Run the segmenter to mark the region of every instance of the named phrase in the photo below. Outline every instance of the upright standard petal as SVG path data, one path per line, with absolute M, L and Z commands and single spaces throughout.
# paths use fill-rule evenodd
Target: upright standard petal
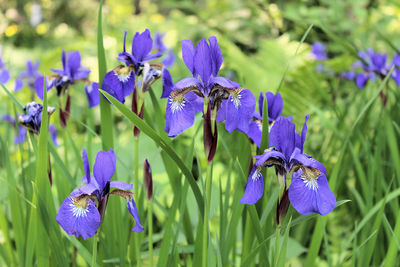
M 100 224 L 100 215 L 96 207 L 94 202 L 86 197 L 68 197 L 61 205 L 56 218 L 57 221 L 67 234 L 71 235 L 75 235 L 77 237 L 82 236 L 83 240 L 93 236 L 94 236 Z
M 194 66 L 195 76 L 199 75 L 203 83 L 204 84 L 208 84 L 209 79 L 211 76 L 212 67 L 211 54 L 210 48 L 208 44 L 207 43 L 206 39 L 202 38 L 196 48 L 194 56 Z
M 23 90 L 24 84 L 24 83 L 22 79 L 16 79 L 15 82 L 14 91 L 16 92 L 21 90 L 22 88 Z
M 90 84 L 89 85 L 85 84 L 85 91 L 88 101 L 89 108 L 92 108 L 99 105 L 100 103 L 99 86 L 100 85 L 96 82 L 93 82 Z
M 290 158 L 294 150 L 295 146 L 295 124 L 291 122 L 288 118 L 284 117 L 279 117 L 272 127 L 270 131 L 269 140 L 270 147 L 273 146 L 279 151 L 281 151 L 285 156 L 288 160 Z
M 219 71 L 223 61 L 222 53 L 220 48 L 218 44 L 217 38 L 214 36 L 210 36 L 212 37 L 209 37 L 210 48 L 212 59 L 212 73 L 214 77 L 216 77 Z
M 152 48 L 153 42 L 151 37 L 150 36 L 150 32 L 147 28 L 144 32 L 139 34 L 138 31 L 135 35 L 132 42 L 132 54 L 136 59 L 139 62 L 143 61 L 143 60 L 150 52 Z
M 185 64 L 192 74 L 195 75 L 194 68 L 194 61 L 195 49 L 193 44 L 191 40 L 183 40 L 181 41 L 182 47 L 182 56 Z
M 166 111 L 166 121 L 165 130 L 168 134 L 169 137 L 174 137 L 193 125 L 195 117 L 195 113 L 201 111 L 201 104 L 197 101 L 199 97 L 192 92 L 188 92 L 186 95 L 182 95 L 174 96 L 172 93 L 168 100 Z
M 94 165 L 93 172 L 94 176 L 98 184 L 101 189 L 105 187 L 106 184 L 111 178 L 115 172 L 116 166 L 116 156 L 113 150 L 114 149 L 109 149 L 108 153 L 104 151 L 100 151 L 97 153 L 96 160 Z
M 255 98 L 253 94 L 249 89 L 233 89 L 231 94 L 227 100 L 223 100 L 220 109 L 223 112 L 225 112 L 225 126 L 226 130 L 230 133 L 235 129 L 242 132 L 247 133 L 249 129 L 249 127 L 253 114 L 255 107 Z
M 137 208 L 133 197 L 132 196 L 130 200 L 127 200 L 127 206 L 129 211 L 135 220 L 135 224 L 131 231 L 140 232 L 144 230 L 143 226 L 140 223 L 140 221 Z
M 282 97 L 280 93 L 277 93 L 275 96 L 272 92 L 268 92 L 266 93 L 268 108 L 268 114 L 269 120 L 270 122 L 274 121 L 279 117 L 282 112 L 283 108 L 283 101 Z
M 292 179 L 291 184 L 289 188 L 289 199 L 293 207 L 300 213 L 304 215 L 312 213 L 318 213 L 322 215 L 325 215 L 331 212 L 336 206 L 336 199 L 333 193 L 329 188 L 328 182 L 325 174 L 321 173 L 317 176 L 311 178 L 304 175 L 303 171 L 300 170 L 292 174 Z
M 67 68 L 66 70 L 68 74 L 70 80 L 74 80 L 75 78 L 75 73 L 77 72 L 81 65 L 81 56 L 79 52 L 80 51 L 72 51 L 74 52 L 69 52 L 68 55 Z
M 90 169 L 89 161 L 86 150 L 84 148 L 82 151 L 82 158 L 84 173 L 85 174 L 84 178 L 85 180 L 82 179 L 82 182 L 86 183 L 90 183 L 91 182 L 91 178 Z
M 252 170 L 248 178 L 244 194 L 241 200 L 240 199 L 240 203 L 247 204 L 255 204 L 261 198 L 263 194 L 264 184 L 263 177 L 261 173 L 259 168 L 257 166 L 253 166 Z

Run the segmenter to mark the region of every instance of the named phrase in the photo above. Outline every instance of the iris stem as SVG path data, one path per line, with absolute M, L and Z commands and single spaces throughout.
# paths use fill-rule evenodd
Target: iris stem
M 274 266 L 277 266 L 279 257 L 280 240 L 280 233 L 281 227 L 279 224 L 276 228 L 275 241 L 275 247 L 274 264 L 275 262 Z
M 152 267 L 153 265 L 153 241 L 152 237 L 153 233 L 152 214 L 153 212 L 152 210 L 153 206 L 152 199 L 150 199 L 148 203 L 149 204 L 148 211 L 148 228 L 149 234 L 148 238 L 149 258 L 149 266 Z
M 139 181 L 139 136 L 135 137 L 134 138 L 134 184 L 134 188 L 133 188 L 135 191 L 137 196 L 139 195 L 138 191 Z M 137 262 L 137 266 L 140 266 L 140 243 L 139 234 L 135 234 L 134 237 L 135 248 Z
M 203 240 L 202 259 L 202 266 L 205 267 L 208 265 L 208 235 L 209 231 L 208 230 L 209 212 L 211 196 L 212 174 L 212 170 L 213 164 L 212 162 L 208 164 L 207 169 L 206 184 L 205 193 L 206 201 L 204 207 L 204 213 L 203 234 Z
M 98 234 L 95 234 L 93 238 L 93 242 L 92 255 L 92 262 L 91 266 L 93 267 L 96 266 L 97 252 L 98 236 Z

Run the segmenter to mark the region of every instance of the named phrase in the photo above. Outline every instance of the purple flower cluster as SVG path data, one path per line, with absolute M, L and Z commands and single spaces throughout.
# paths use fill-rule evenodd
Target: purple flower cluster
M 391 68 L 394 67 L 391 77 L 396 82 L 397 86 L 400 86 L 400 54 L 395 54 L 393 58 L 391 63 L 389 63 L 388 56 L 386 53 L 379 53 L 374 51 L 374 50 L 370 48 L 365 51 L 359 51 L 358 55 L 362 59 L 355 62 L 352 66 L 353 70 L 345 72 L 343 75 L 346 79 L 350 80 L 354 80 L 356 84 L 359 89 L 363 89 L 369 81 L 374 81 L 378 78 L 383 79 L 388 73 Z
M 98 152 L 93 169 L 93 176 L 91 176 L 89 161 L 85 149 L 82 153 L 83 166 L 85 174 L 81 181 L 86 184 L 75 190 L 64 200 L 59 209 L 56 220 L 68 235 L 82 236 L 84 240 L 96 234 L 104 216 L 109 195 L 117 195 L 127 200 L 127 208 L 135 220 L 135 225 L 131 231 L 140 232 L 144 229 L 140 223 L 138 212 L 133 196 L 133 192 L 128 191 L 132 189 L 132 185 L 119 181 L 110 181 L 116 170 L 116 155 L 111 148 L 108 152 L 102 151 Z M 109 188 L 117 188 L 112 191 Z
M 34 64 L 30 59 L 26 63 L 26 70 L 20 73 L 17 78 L 16 77 L 14 91 L 20 91 L 24 86 L 24 80 L 26 80 L 26 86 L 32 90 L 36 92 L 37 96 L 41 99 L 43 99 L 43 85 L 42 87 L 38 86 L 36 86 L 36 81 L 37 83 L 38 79 L 42 79 L 43 81 L 43 75 L 39 72 L 39 68 L 40 62 L 38 59 Z

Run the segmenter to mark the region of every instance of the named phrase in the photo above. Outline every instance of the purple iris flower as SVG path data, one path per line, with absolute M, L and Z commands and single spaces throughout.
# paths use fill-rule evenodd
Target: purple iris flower
M 148 61 L 162 57 L 162 52 L 159 51 L 150 55 L 153 45 L 153 41 L 150 35 L 150 31 L 147 29 L 142 33 L 136 32 L 135 36 L 133 37 L 131 53 L 126 52 L 126 37 L 127 33 L 125 30 L 124 38 L 123 51 L 118 55 L 118 60 L 124 63 L 125 65 L 121 65 L 108 72 L 105 76 L 102 85 L 102 89 L 107 92 L 122 103 L 125 103 L 125 98 L 132 93 L 135 88 L 135 76 L 140 76 Z M 146 77 L 152 79 L 161 75 L 161 70 L 155 70 L 149 65 L 146 67 L 153 72 L 157 72 L 157 75 L 152 76 Z M 145 85 L 149 85 L 148 81 Z
M 88 85 L 89 84 L 85 84 L 85 92 L 88 100 L 89 106 L 89 108 L 92 108 L 99 105 L 100 103 L 99 89 L 99 85 L 97 82 L 93 82 Z
M 26 85 L 31 89 L 35 91 L 36 91 L 36 87 L 35 85 L 36 81 L 41 75 L 39 71 L 38 71 L 40 63 L 39 59 L 34 63 L 30 60 L 29 59 L 26 63 L 26 70 L 20 73 L 16 80 L 15 81 L 15 86 L 14 91 L 18 91 L 22 89 L 24 86 L 24 79 L 26 79 Z M 43 91 L 43 87 L 41 88 L 42 90 L 40 91 Z
M 162 60 L 162 64 L 166 67 L 172 67 L 175 62 L 175 55 L 172 49 L 168 49 L 168 47 L 164 44 L 163 39 L 165 34 L 157 33 L 156 32 L 153 45 L 153 49 L 157 50 L 155 51 L 160 51 L 161 53 L 166 54 Z
M 356 72 L 354 71 L 347 71 L 342 73 L 342 77 L 346 79 L 347 80 L 353 80 L 355 78 L 356 74 Z
M 127 203 L 127 208 L 135 220 L 135 226 L 131 231 L 140 232 L 144 229 L 140 223 L 138 212 L 133 196 L 132 192 L 125 190 L 131 190 L 133 185 L 118 181 L 110 181 L 116 170 L 116 155 L 111 148 L 108 152 L 103 151 L 97 152 L 96 160 L 93 169 L 93 176 L 91 176 L 89 162 L 87 155 L 86 150 L 83 150 L 82 155 L 83 164 L 85 175 L 81 181 L 86 184 L 75 190 L 71 193 L 69 197 L 64 200 L 59 209 L 56 219 L 60 226 L 64 229 L 67 234 L 71 235 L 80 236 L 84 239 L 94 236 L 99 227 L 105 212 L 107 202 L 109 195 L 117 195 L 126 199 Z M 116 188 L 116 189 L 110 192 L 110 188 Z
M 252 141 L 259 147 L 261 143 L 262 129 L 262 124 L 263 120 L 262 116 L 263 112 L 264 94 L 260 92 L 258 103 L 259 108 L 259 112 L 254 112 L 252 121 L 251 122 L 247 134 Z M 278 93 L 275 95 L 271 92 L 267 92 L 265 95 L 267 100 L 268 110 L 268 121 L 270 129 L 275 121 L 276 121 L 282 112 L 283 108 L 283 100 L 280 93 Z
M 166 123 L 165 130 L 170 137 L 174 137 L 193 125 L 196 112 L 203 112 L 203 99 L 208 99 L 211 112 L 211 121 L 215 121 L 220 122 L 225 121 L 225 127 L 230 133 L 235 129 L 244 132 L 248 131 L 249 125 L 255 106 L 255 99 L 250 90 L 241 88 L 239 84 L 218 75 L 223 59 L 221 51 L 215 36 L 208 38 L 209 45 L 204 37 L 198 44 L 196 49 L 190 40 L 182 40 L 182 57 L 187 67 L 192 74 L 192 77 L 185 78 L 174 84 L 170 76 L 163 77 L 163 97 L 169 93 L 166 114 Z
M 263 177 L 261 173 L 261 168 L 275 166 L 280 182 L 286 184 L 286 175 L 294 171 L 288 191 L 288 197 L 294 208 L 301 214 L 317 213 L 324 215 L 332 211 L 336 205 L 336 201 L 335 197 L 329 188 L 326 176 L 326 170 L 324 165 L 303 152 L 303 147 L 307 131 L 307 121 L 309 117 L 307 114 L 301 134 L 295 133 L 295 124 L 291 122 L 289 118 L 283 117 L 279 117 L 272 127 L 269 136 L 270 148 L 266 150 L 264 154 L 255 157 L 257 160 L 250 173 L 241 203 L 248 204 L 254 204 L 262 197 L 264 185 Z
M 0 82 L 1 84 L 5 84 L 9 81 L 10 77 L 10 73 L 7 69 L 3 61 L 2 56 L 3 52 L 1 48 L 0 59 Z
M 395 82 L 397 86 L 400 86 L 400 69 L 395 69 L 392 74 L 392 77 Z
M 86 81 L 91 71 L 81 66 L 81 56 L 79 51 L 69 52 L 66 54 L 65 50 L 63 50 L 61 59 L 63 68 L 62 70 L 50 69 L 56 74 L 55 78 L 51 83 L 49 88 L 56 87 L 58 96 L 62 94 L 67 89 L 69 85 L 73 84 L 77 81 Z
M 311 52 L 315 59 L 319 61 L 328 59 L 328 57 L 325 50 L 326 49 L 324 45 L 320 42 L 316 42 L 312 44 L 311 48 Z

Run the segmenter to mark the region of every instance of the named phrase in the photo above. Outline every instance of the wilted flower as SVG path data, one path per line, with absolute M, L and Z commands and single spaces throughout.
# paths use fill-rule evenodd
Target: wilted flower
M 102 151 L 98 152 L 93 169 L 93 176 L 91 176 L 89 163 L 86 150 L 83 150 L 82 155 L 83 164 L 85 175 L 81 181 L 86 184 L 72 192 L 69 197 L 64 200 L 59 209 L 56 220 L 68 235 L 82 236 L 84 240 L 96 234 L 104 215 L 109 195 L 117 195 L 126 199 L 127 203 L 127 208 L 135 220 L 135 225 L 132 231 L 139 232 L 143 231 L 143 227 L 141 226 L 136 205 L 133 197 L 133 193 L 126 190 L 131 190 L 133 185 L 118 181 L 110 181 L 116 169 L 116 155 L 111 148 L 108 152 Z M 110 188 L 116 188 L 116 189 L 110 192 Z
M 43 107 L 41 104 L 34 102 L 30 102 L 23 108 L 24 114 L 19 116 L 18 119 L 19 124 L 23 126 L 28 130 L 35 134 L 39 134 L 41 125 Z M 55 112 L 55 108 L 53 107 L 48 107 L 47 110 L 48 114 L 50 115 Z
M 147 159 L 145 159 L 144 164 L 144 182 L 145 188 L 147 192 L 147 198 L 150 200 L 152 198 L 153 192 L 153 181 L 151 167 Z
M 263 177 L 261 173 L 261 168 L 274 166 L 281 184 L 284 184 L 286 189 L 286 175 L 293 172 L 291 183 L 288 190 L 288 197 L 290 202 L 297 211 L 302 214 L 317 213 L 324 215 L 332 211 L 336 205 L 336 201 L 335 197 L 329 188 L 324 165 L 303 152 L 303 145 L 306 137 L 307 129 L 307 120 L 309 116 L 307 115 L 301 134 L 295 133 L 295 126 L 287 117 L 280 117 L 272 127 L 269 136 L 270 148 L 266 150 L 264 154 L 255 157 L 257 160 L 249 176 L 244 194 L 240 203 L 249 204 L 254 204 L 260 199 L 263 193 L 264 185 Z
M 264 95 L 261 91 L 260 93 L 258 102 L 259 112 L 254 112 L 252 121 L 251 122 L 247 134 L 252 141 L 260 148 L 261 141 L 262 129 L 263 117 L 262 119 L 263 111 Z M 268 110 L 268 122 L 270 129 L 273 124 L 278 118 L 282 112 L 283 108 L 283 100 L 280 93 L 278 93 L 275 95 L 271 92 L 267 92 L 265 95 L 267 100 Z

